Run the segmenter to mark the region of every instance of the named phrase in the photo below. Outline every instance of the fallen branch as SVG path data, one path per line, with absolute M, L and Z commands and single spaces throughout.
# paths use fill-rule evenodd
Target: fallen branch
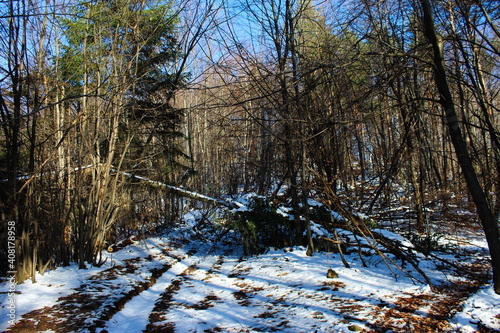
M 414 276 L 407 272 L 393 260 L 382 252 L 379 245 L 383 247 L 393 254 L 398 258 L 411 264 L 415 270 L 419 273 L 432 290 L 436 291 L 430 279 L 418 265 L 414 257 L 413 249 L 410 249 L 406 252 L 399 247 L 397 243 L 379 233 L 373 231 L 368 228 L 363 219 L 346 209 L 337 195 L 323 177 L 313 170 L 312 171 L 323 183 L 322 191 L 326 198 L 325 202 L 330 211 L 335 211 L 339 213 L 346 222 L 346 224 L 340 227 L 353 233 L 354 237 L 360 236 L 364 238 L 370 247 L 377 253 L 394 275 L 396 275 L 391 266 L 393 266 L 411 278 L 417 280 Z M 364 262 L 360 248 L 359 249 L 360 259 Z M 359 240 L 357 240 L 358 246 L 360 246 Z
M 163 188 L 172 192 L 178 195 L 199 201 L 211 203 L 217 205 L 226 207 L 230 209 L 236 209 L 245 207 L 244 205 L 236 201 L 228 201 L 211 197 L 195 192 L 187 190 L 183 188 L 170 185 L 141 176 L 136 175 L 128 172 L 117 170 L 111 164 L 108 169 L 116 174 L 120 174 L 130 178 L 146 182 L 155 187 Z M 28 181 L 34 178 L 38 178 L 50 174 L 57 174 L 56 170 L 49 172 L 41 173 L 33 175 L 23 175 L 16 177 L 16 180 L 24 180 Z M 71 172 L 75 172 L 93 168 L 99 165 L 105 165 L 103 164 L 94 164 L 75 168 L 69 171 Z M 0 179 L 0 183 L 4 182 L 8 182 L 8 179 Z
M 153 180 L 126 172 L 117 170 L 111 169 L 112 171 L 134 179 L 140 180 L 148 183 L 153 186 L 163 188 L 168 190 L 178 195 L 192 199 L 196 200 L 226 207 L 230 209 L 235 209 L 244 207 L 244 205 L 238 202 L 234 201 L 228 201 L 211 197 L 179 187 L 171 185 L 165 184 L 165 183 Z

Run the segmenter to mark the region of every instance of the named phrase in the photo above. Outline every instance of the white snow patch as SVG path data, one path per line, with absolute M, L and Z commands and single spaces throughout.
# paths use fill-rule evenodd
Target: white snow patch
M 473 296 L 466 301 L 461 312 L 457 313 L 450 321 L 455 324 L 455 327 L 464 333 L 471 333 L 477 331 L 477 324 L 481 324 L 495 330 L 500 330 L 500 296 L 494 292 L 493 286 L 488 286 L 482 288 Z

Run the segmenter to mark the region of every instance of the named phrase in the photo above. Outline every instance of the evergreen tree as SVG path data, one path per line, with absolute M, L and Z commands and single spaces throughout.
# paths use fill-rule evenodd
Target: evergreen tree
M 169 103 L 176 89 L 182 84 L 184 76 L 173 71 L 173 65 L 179 54 L 175 35 L 178 19 L 171 2 L 122 0 L 82 2 L 76 6 L 73 15 L 62 22 L 67 43 L 58 62 L 62 79 L 66 84 L 66 93 L 75 97 L 69 111 L 74 117 L 74 129 L 67 139 L 78 145 L 71 157 L 79 167 L 92 166 L 92 173 L 77 175 L 74 182 L 76 208 L 73 212 L 77 261 L 84 267 L 84 262 L 97 262 L 97 255 L 107 239 L 112 238 L 116 220 L 127 211 L 127 180 L 114 174 L 116 170 L 146 168 L 150 170 L 172 170 L 179 149 L 172 138 L 177 136 L 176 128 L 182 117 Z

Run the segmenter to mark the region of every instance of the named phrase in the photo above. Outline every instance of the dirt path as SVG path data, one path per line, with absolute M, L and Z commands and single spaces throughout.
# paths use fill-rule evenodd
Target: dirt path
M 169 253 L 170 249 L 166 246 L 158 256 L 139 257 L 123 260 L 124 265 L 114 266 L 92 276 L 81 284 L 72 294 L 59 298 L 55 305 L 35 310 L 26 314 L 13 326 L 5 332 L 20 332 L 25 333 L 52 330 L 56 332 L 79 332 L 83 330 L 94 332 L 106 322 L 128 302 L 145 290 L 156 284 L 157 280 L 176 263 L 185 258 Z M 147 270 L 147 275 L 143 280 L 137 272 Z
M 53 306 L 26 313 L 20 321 L 5 332 L 37 332 L 50 330 L 56 332 L 93 332 L 100 333 L 123 332 L 290 332 L 345 332 L 361 330 L 369 332 L 454 332 L 449 319 L 471 293 L 488 281 L 488 276 L 477 274 L 478 271 L 486 271 L 485 262 L 478 261 L 462 272 L 449 270 L 446 274 L 466 277 L 442 287 L 439 293 L 412 290 L 381 299 L 372 297 L 349 280 L 355 272 L 362 279 L 366 273 L 356 269 L 346 270 L 339 279 L 327 279 L 322 272 L 325 266 L 319 265 L 315 258 L 306 259 L 302 253 L 288 252 L 242 260 L 230 251 L 207 255 L 208 246 L 191 249 L 179 244 L 163 245 L 163 250 L 156 254 L 122 260 L 123 264 L 108 268 L 84 281 L 69 295 L 59 298 Z
M 475 280 L 469 277 L 470 283 L 459 283 L 442 289 L 440 293 L 431 293 L 407 294 L 391 303 L 375 302 L 361 298 L 354 297 L 348 292 L 344 292 L 344 282 L 333 280 L 313 286 L 304 281 L 302 286 L 294 283 L 280 287 L 281 291 L 277 294 L 270 285 L 243 263 L 234 261 L 226 263 L 223 256 L 207 270 L 201 270 L 195 265 L 190 266 L 178 275 L 157 301 L 149 317 L 149 323 L 145 332 L 185 332 L 201 330 L 205 332 L 254 332 L 308 332 L 307 328 L 302 328 L 293 320 L 306 313 L 312 322 L 317 321 L 317 332 L 324 332 L 325 327 L 332 327 L 331 333 L 346 327 L 351 331 L 357 330 L 361 324 L 366 324 L 364 332 L 453 332 L 449 319 L 465 299 L 481 285 L 487 281 L 487 277 L 483 276 L 483 281 Z M 275 268 L 277 276 L 286 276 L 288 272 L 278 264 Z M 223 323 L 222 312 L 233 317 L 233 323 Z M 198 298 L 184 296 L 190 287 Z

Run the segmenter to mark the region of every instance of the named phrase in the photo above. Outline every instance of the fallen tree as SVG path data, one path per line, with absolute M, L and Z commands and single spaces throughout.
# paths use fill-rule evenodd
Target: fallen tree
M 410 264 L 429 286 L 432 290 L 436 290 L 431 280 L 418 264 L 416 248 L 405 246 L 399 242 L 371 229 L 363 219 L 346 209 L 330 186 L 325 185 L 322 190 L 325 197 L 324 203 L 328 210 L 329 220 L 321 225 L 332 235 L 332 239 L 323 235 L 314 235 L 315 242 L 323 245 L 330 252 L 339 253 L 344 264 L 348 269 L 349 265 L 344 256 L 349 246 L 355 248 L 364 263 L 362 248 L 372 249 L 385 263 L 389 268 L 393 267 L 414 279 L 416 278 L 406 271 L 403 267 L 405 263 Z M 287 232 L 275 233 L 273 238 L 262 233 L 269 233 L 269 228 L 265 228 L 266 220 L 275 221 L 277 214 L 277 207 L 263 203 L 247 206 L 235 200 L 224 200 L 211 197 L 179 187 L 174 186 L 122 171 L 114 170 L 115 172 L 131 178 L 146 182 L 154 186 L 163 188 L 177 195 L 227 208 L 236 222 L 226 223 L 225 228 L 238 230 L 242 236 L 242 241 L 246 254 L 256 254 L 263 251 L 269 247 L 284 247 L 294 245 L 289 242 L 291 241 L 276 239 L 277 234 L 283 235 Z M 337 229 L 341 229 L 351 232 L 355 239 L 354 243 L 347 242 L 338 236 Z M 401 266 L 385 253 L 389 253 L 402 262 Z M 270 239 L 277 241 L 273 244 Z M 280 223 L 282 229 L 284 224 Z
M 236 201 L 227 200 L 219 199 L 211 197 L 179 187 L 171 185 L 166 184 L 162 182 L 153 180 L 127 172 L 112 169 L 113 172 L 124 175 L 132 179 L 140 180 L 146 182 L 155 187 L 163 188 L 174 194 L 185 197 L 195 200 L 209 203 L 217 205 L 223 206 L 230 209 L 238 208 L 242 208 L 244 206 L 242 204 Z
M 313 237 L 317 248 L 330 252 L 339 253 L 344 264 L 348 269 L 349 265 L 343 254 L 353 250 L 358 252 L 361 259 L 366 266 L 362 249 L 370 249 L 382 259 L 389 268 L 393 267 L 413 278 L 404 268 L 405 263 L 410 264 L 434 291 L 434 286 L 424 271 L 419 267 L 417 258 L 418 248 L 405 246 L 398 241 L 386 236 L 381 232 L 372 230 L 366 221 L 354 213 L 345 208 L 340 199 L 327 183 L 323 183 L 320 191 L 323 195 L 323 203 L 326 213 L 324 221 L 317 221 L 328 233 L 327 235 L 318 233 Z M 111 166 L 109 171 L 116 175 L 121 175 L 136 181 L 144 182 L 154 187 L 160 188 L 179 196 L 225 208 L 229 215 L 223 227 L 226 231 L 236 230 L 240 233 L 245 252 L 248 255 L 261 253 L 270 247 L 285 247 L 294 245 L 289 233 L 293 232 L 293 228 L 286 223 L 287 218 L 278 213 L 278 207 L 271 202 L 250 200 L 247 204 L 228 198 L 215 198 L 180 187 L 171 185 L 131 173 L 119 170 Z M 338 236 L 337 229 L 350 232 L 353 237 L 353 241 Z M 32 176 L 22 176 L 18 179 L 28 182 L 32 179 L 43 175 L 36 175 Z M 96 165 L 89 165 L 84 167 L 74 168 L 74 172 L 86 169 L 92 169 Z M 396 259 L 401 261 L 401 265 L 395 262 L 387 253 L 392 254 Z M 317 179 L 322 180 L 321 176 L 316 173 Z

